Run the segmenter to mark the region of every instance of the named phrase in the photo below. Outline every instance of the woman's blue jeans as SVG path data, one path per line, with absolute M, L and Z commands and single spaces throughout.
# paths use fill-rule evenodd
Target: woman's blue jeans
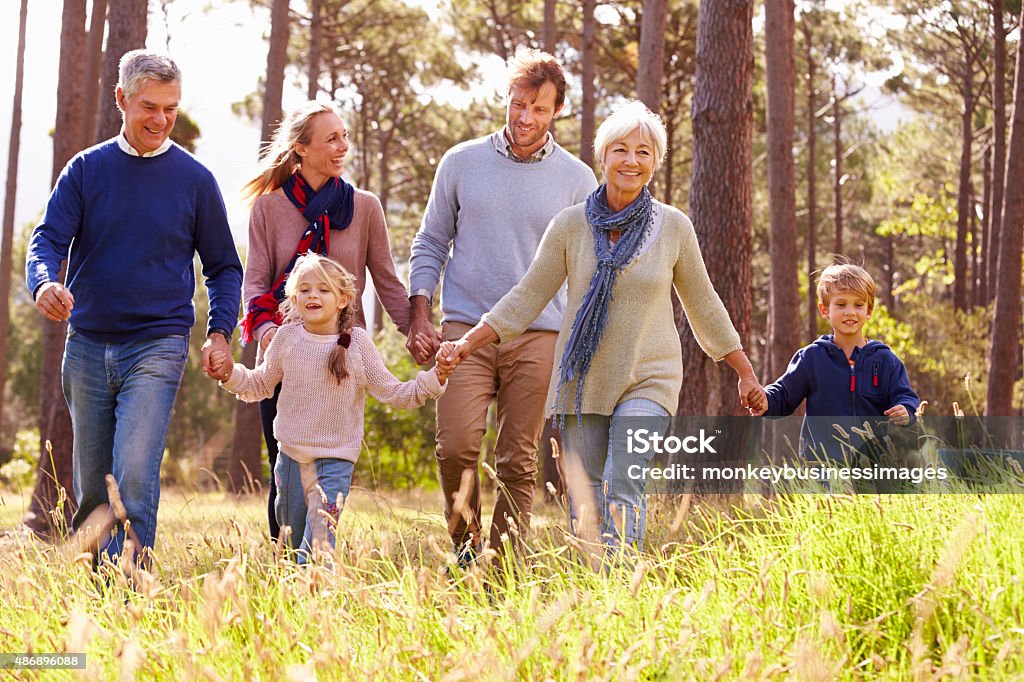
M 628 453 L 626 446 L 626 430 L 629 424 L 637 424 L 642 416 L 645 428 L 656 428 L 663 434 L 668 428 L 670 415 L 662 406 L 648 399 L 637 398 L 621 402 L 610 415 L 582 414 L 582 427 L 576 415 L 567 415 L 563 432 L 563 441 L 566 452 L 566 469 L 571 521 L 574 532 L 579 533 L 582 524 L 592 524 L 600 529 L 601 542 L 611 550 L 624 543 L 640 550 L 643 545 L 646 523 L 645 478 L 632 479 L 626 473 L 632 464 L 647 465 L 651 454 Z
M 355 463 L 346 460 L 330 458 L 317 459 L 308 463 L 298 463 L 282 450 L 278 455 L 273 473 L 277 486 L 275 505 L 276 517 L 282 531 L 289 533 L 288 538 L 290 548 L 297 551 L 296 559 L 301 565 L 311 559 L 314 551 L 326 551 L 335 547 L 336 526 L 345 500 L 349 493 Z
M 160 471 L 172 409 L 185 368 L 189 346 L 187 335 L 168 336 L 151 340 L 111 343 L 90 339 L 69 327 L 62 367 L 62 386 L 72 419 L 73 435 L 73 484 L 78 507 L 73 522 L 76 529 L 98 506 L 109 503 L 105 476 L 111 473 L 115 477 L 128 519 L 141 547 L 134 548 L 143 562 L 154 543 L 160 492 Z M 115 535 L 101 540 L 99 551 L 111 558 L 121 555 L 125 542 L 125 529 L 119 525 Z

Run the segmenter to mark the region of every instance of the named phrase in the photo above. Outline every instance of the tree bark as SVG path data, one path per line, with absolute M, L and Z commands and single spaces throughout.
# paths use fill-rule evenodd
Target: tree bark
M 12 270 L 12 246 L 20 141 L 24 76 L 24 62 L 28 0 L 21 0 L 19 19 L 19 29 L 17 49 L 15 79 L 5 192 L 5 199 L 2 228 L 0 235 L 0 434 L 3 434 L 3 411 L 2 406 L 7 374 L 10 311 L 9 307 Z
M 806 22 L 803 27 L 807 63 L 806 86 L 807 108 L 807 152 L 808 156 L 807 167 L 807 268 L 808 280 L 807 311 L 807 341 L 817 338 L 817 323 L 818 315 L 816 290 L 814 284 L 814 277 L 816 270 L 817 230 L 816 174 L 817 167 L 816 158 L 817 125 L 816 114 L 817 109 L 815 81 L 816 73 L 816 66 L 813 55 L 812 30 Z
M 834 202 L 834 255 L 839 256 L 843 255 L 843 218 L 842 195 L 842 145 L 841 134 L 842 114 L 841 99 L 838 92 L 836 78 L 833 73 L 832 80 L 833 147 L 834 169 L 833 196 Z
M 290 30 L 289 11 L 289 0 L 273 0 L 271 20 L 271 30 L 268 54 L 262 119 L 261 140 L 268 143 L 271 138 L 275 127 L 282 119 L 282 104 L 284 69 L 287 62 L 287 48 Z
M 662 93 L 662 80 L 664 60 L 666 0 L 644 0 L 641 21 L 641 29 L 637 75 L 637 96 L 653 113 L 659 113 Z
M 750 286 L 752 185 L 751 144 L 753 117 L 752 81 L 753 77 L 753 0 L 702 0 L 699 8 L 696 55 L 696 71 L 692 110 L 693 154 L 690 207 L 701 250 L 712 282 L 723 301 L 742 340 L 749 339 L 751 306 Z M 680 414 L 739 415 L 741 410 L 736 394 L 734 372 L 722 363 L 716 364 L 700 350 L 685 320 L 680 330 L 685 375 L 681 392 Z
M 251 492 L 255 490 L 254 482 L 261 479 L 261 446 L 262 430 L 258 405 L 237 401 L 235 408 L 235 432 L 229 457 L 228 472 L 228 490 L 237 493 Z M 257 343 L 250 343 L 243 350 L 240 362 L 250 368 L 255 366 Z
M 580 139 L 580 157 L 584 164 L 593 167 L 595 162 L 593 145 L 596 128 L 595 123 L 595 84 L 596 36 L 597 24 L 594 14 L 596 6 L 596 0 L 583 0 L 582 6 L 583 20 L 583 46 L 581 58 L 582 93 Z
M 1004 0 L 991 0 L 993 20 L 993 91 L 992 95 L 993 107 L 993 134 L 991 192 L 990 202 L 986 206 L 986 213 L 990 214 L 987 244 L 987 301 L 992 301 L 996 294 L 998 276 L 997 271 L 999 259 L 1003 204 L 1006 173 L 1006 104 L 1005 91 L 1006 69 L 1006 30 L 1003 22 L 1004 14 Z
M 320 55 L 323 38 L 322 31 L 321 0 L 310 0 L 311 23 L 310 30 L 310 41 L 308 57 L 308 80 L 307 97 L 311 100 L 315 99 L 319 89 L 320 61 Z
M 794 0 L 766 0 L 766 69 L 767 103 L 768 179 L 770 209 L 769 247 L 771 264 L 768 321 L 769 331 L 766 376 L 769 382 L 783 373 L 794 350 L 800 346 L 798 328 L 794 321 L 799 319 L 799 295 L 798 291 L 795 180 L 795 167 L 793 155 L 795 82 L 794 47 Z
M 556 22 L 556 0 L 544 0 L 543 39 L 544 51 L 553 56 L 556 48 L 557 25 Z
M 975 104 L 973 89 L 974 85 L 974 77 L 973 58 L 967 57 L 964 72 L 964 80 L 962 92 L 963 102 L 963 109 L 961 117 L 961 151 L 958 188 L 958 212 L 956 241 L 954 253 L 954 310 L 963 311 L 967 310 L 968 294 L 967 285 L 968 269 L 967 238 L 970 206 L 970 189 L 973 137 L 973 119 Z
M 1013 388 L 1019 373 L 1018 357 L 1020 353 L 1022 237 L 1024 229 L 1024 181 L 1006 184 L 1002 215 L 998 270 L 986 404 L 986 415 L 991 416 L 1012 416 L 1015 412 L 1013 406 Z M 1006 177 L 1024 177 L 1024 40 L 1018 44 L 1011 134 L 1009 142 Z M 1024 32 L 1024 12 L 1020 24 Z
M 104 140 L 114 136 L 119 132 L 122 124 L 121 111 L 116 107 L 115 90 L 119 76 L 118 72 L 120 59 L 128 51 L 145 47 L 147 35 L 148 7 L 148 0 L 109 0 L 108 32 L 102 67 L 102 83 L 100 91 L 95 140 Z
M 82 114 L 82 144 L 84 148 L 100 141 L 94 137 L 96 130 L 96 119 L 98 112 L 100 85 L 100 74 L 103 52 L 103 40 L 106 24 L 107 0 L 93 0 L 90 23 L 86 46 L 85 104 Z
M 72 436 L 70 415 L 63 395 L 60 370 L 67 324 L 53 322 L 40 317 L 42 328 L 42 372 L 40 380 L 40 459 L 35 488 L 24 522 L 36 535 L 52 539 L 64 528 L 68 528 L 75 502 L 69 498 L 61 504 L 61 489 L 69 490 L 72 482 Z M 64 166 L 81 148 L 81 127 L 78 119 L 84 105 L 85 43 L 86 0 L 65 0 L 62 15 L 56 118 L 53 139 L 54 151 L 50 186 L 55 184 Z
M 992 159 L 991 148 L 983 155 L 983 175 L 982 222 L 980 232 L 981 243 L 980 248 L 980 263 L 977 269 L 978 285 L 978 294 L 974 301 L 975 305 L 983 307 L 990 301 L 989 293 L 988 264 L 993 255 L 990 249 L 989 239 L 992 218 L 990 209 L 992 189 Z

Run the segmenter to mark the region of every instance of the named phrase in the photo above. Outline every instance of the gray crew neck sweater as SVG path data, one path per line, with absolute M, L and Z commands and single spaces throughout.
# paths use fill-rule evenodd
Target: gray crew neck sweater
M 456 145 L 440 161 L 422 224 L 412 244 L 410 292 L 435 291 L 444 267 L 440 304 L 444 320 L 475 324 L 525 275 L 550 220 L 564 208 L 581 202 L 598 186 L 593 171 L 558 145 L 547 158 L 532 164 L 517 163 L 495 153 L 490 135 Z M 566 295 L 563 287 L 528 329 L 555 331 L 561 328 Z

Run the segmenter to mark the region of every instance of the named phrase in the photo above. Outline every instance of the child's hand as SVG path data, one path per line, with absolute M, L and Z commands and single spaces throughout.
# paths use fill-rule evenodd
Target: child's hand
M 452 341 L 446 341 L 441 344 L 435 356 L 437 371 L 440 377 L 443 371 L 446 378 L 461 361 L 461 357 L 455 353 L 456 347 L 456 343 Z M 450 356 L 453 359 L 449 360 Z
M 220 381 L 227 381 L 231 376 L 233 369 L 233 361 L 230 353 L 223 351 L 217 350 L 210 353 L 210 370 L 214 378 Z
M 883 413 L 888 416 L 891 422 L 902 427 L 910 423 L 910 415 L 905 405 L 900 404 L 890 408 Z

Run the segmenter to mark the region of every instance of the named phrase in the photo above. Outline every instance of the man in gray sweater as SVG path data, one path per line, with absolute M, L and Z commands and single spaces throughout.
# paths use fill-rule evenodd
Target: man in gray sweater
M 495 133 L 454 146 L 441 158 L 423 220 L 412 246 L 410 285 L 410 330 L 408 348 L 419 364 L 427 363 L 438 348 L 438 336 L 430 321 L 431 302 L 444 268 L 441 290 L 442 338 L 459 339 L 521 279 L 533 259 L 549 221 L 562 210 L 585 199 L 597 186 L 593 171 L 554 142 L 547 129 L 564 105 L 566 81 L 560 64 L 549 54 L 533 50 L 520 53 L 510 64 L 505 127 Z M 553 367 L 554 345 L 565 309 L 564 287 L 525 333 L 511 342 L 478 350 L 449 378 L 447 393 L 437 400 L 437 460 L 448 526 L 460 564 L 467 565 L 482 549 L 478 464 L 489 404 L 496 399 L 498 436 L 495 451 L 498 492 L 490 533 L 490 545 L 499 551 L 506 540 L 517 546 L 528 529 L 537 473 L 536 449 L 543 426 L 544 402 Z

